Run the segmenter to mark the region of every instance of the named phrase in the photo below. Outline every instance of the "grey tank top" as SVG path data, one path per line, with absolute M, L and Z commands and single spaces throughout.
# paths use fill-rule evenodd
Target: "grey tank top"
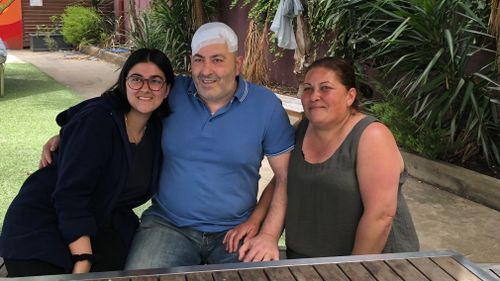
M 353 248 L 357 226 L 363 211 L 363 206 L 360 194 L 356 172 L 357 149 L 360 137 L 365 128 L 371 123 L 378 120 L 372 116 L 367 116 L 356 124 L 338 149 L 329 159 L 322 163 L 312 164 L 305 161 L 302 151 L 303 140 L 309 121 L 305 119 L 301 121 L 296 131 L 295 147 L 291 155 L 288 173 L 288 205 L 285 224 L 286 234 L 287 258 L 293 258 L 350 255 Z M 405 181 L 407 176 L 406 169 L 400 176 L 398 195 L 397 210 L 389 236 L 384 249 L 383 253 L 419 251 L 419 244 L 413 222 L 406 203 L 401 191 L 401 186 Z

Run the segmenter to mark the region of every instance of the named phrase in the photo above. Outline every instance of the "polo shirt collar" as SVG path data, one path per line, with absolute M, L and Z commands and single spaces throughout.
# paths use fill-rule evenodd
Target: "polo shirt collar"
M 242 102 L 245 100 L 248 94 L 249 89 L 249 85 L 247 81 L 243 79 L 241 75 L 238 75 L 236 78 L 238 82 L 238 84 L 235 95 L 235 98 Z M 188 90 L 188 94 L 195 96 L 199 95 L 198 94 L 193 79 L 191 83 L 189 86 Z

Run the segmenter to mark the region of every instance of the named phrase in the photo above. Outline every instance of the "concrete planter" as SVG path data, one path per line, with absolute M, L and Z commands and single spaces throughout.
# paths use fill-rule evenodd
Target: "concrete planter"
M 113 53 L 97 47 L 93 46 L 85 46 L 80 49 L 81 53 L 82 52 L 101 59 L 108 62 L 113 63 L 120 66 L 123 66 L 129 54 L 130 53 Z
M 51 51 L 46 41 L 46 35 L 44 34 L 30 34 L 30 49 L 35 52 L 38 51 Z M 50 34 L 49 37 L 54 40 L 56 46 L 55 47 L 56 50 L 68 50 L 72 49 L 72 46 L 71 46 L 65 42 L 64 42 L 62 34 Z
M 462 197 L 489 207 L 496 210 L 500 211 L 500 180 L 483 174 L 441 161 L 430 160 L 407 152 L 402 152 L 408 172 L 412 176 L 420 180 Z

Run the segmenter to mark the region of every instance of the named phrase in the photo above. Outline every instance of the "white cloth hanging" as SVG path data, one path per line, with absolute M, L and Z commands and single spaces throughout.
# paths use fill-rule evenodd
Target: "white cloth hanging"
M 270 30 L 276 33 L 277 38 L 278 42 L 278 46 L 285 49 L 296 49 L 297 45 L 296 41 L 292 22 L 293 18 L 301 14 L 303 10 L 303 7 L 300 0 L 280 0 L 280 2 L 272 24 Z

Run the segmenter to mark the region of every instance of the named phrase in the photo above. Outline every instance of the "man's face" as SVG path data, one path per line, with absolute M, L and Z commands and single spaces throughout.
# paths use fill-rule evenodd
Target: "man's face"
M 192 71 L 192 76 L 196 86 L 199 96 L 208 104 L 221 105 L 225 104 L 234 96 L 237 86 L 236 76 L 239 75 L 242 63 L 242 58 L 237 56 L 235 53 L 229 51 L 226 43 L 208 45 L 200 49 L 197 53 L 193 54 L 191 63 Z

